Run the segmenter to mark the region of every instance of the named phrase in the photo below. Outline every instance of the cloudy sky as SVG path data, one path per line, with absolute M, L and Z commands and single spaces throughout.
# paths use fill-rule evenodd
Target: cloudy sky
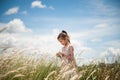
M 80 55 L 81 59 L 85 62 L 89 61 L 94 58 L 99 58 L 100 56 L 107 55 L 111 52 L 113 54 L 120 54 L 120 1 L 118 0 L 0 0 L 0 29 L 5 29 L 3 28 L 7 29 L 0 33 L 0 46 L 18 47 L 25 48 L 36 48 L 43 52 L 49 53 L 53 55 L 62 47 L 60 43 L 56 40 L 57 35 L 62 31 L 60 30 L 66 30 L 70 36 L 72 44 L 74 45 L 75 51 L 75 55 Z

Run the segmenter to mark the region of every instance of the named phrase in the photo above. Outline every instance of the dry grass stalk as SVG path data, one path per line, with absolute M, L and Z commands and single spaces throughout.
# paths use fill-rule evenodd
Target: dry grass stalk
M 10 71 L 2 76 L 0 77 L 6 77 L 11 74 L 14 73 L 18 73 L 18 71 L 16 70 L 12 70 L 14 71 Z
M 110 76 L 108 76 L 104 79 L 107 80 L 108 80 Z
M 87 71 L 85 70 L 78 72 L 78 79 L 80 79 L 83 75 L 84 71 L 85 72 Z
M 63 73 L 57 75 L 60 75 L 58 76 L 57 80 L 70 80 L 74 76 L 74 78 L 73 79 L 75 79 L 76 78 L 76 76 L 79 76 L 77 75 L 76 70 L 75 68 L 69 69 L 70 70 L 64 71 Z M 76 75 L 76 76 L 75 75 Z
M 45 80 L 49 80 L 49 77 L 52 76 L 52 75 L 58 73 L 55 71 L 51 71 L 53 72 L 50 72 L 46 78 L 45 79 Z
M 86 80 L 90 80 L 89 79 L 91 76 L 92 75 L 96 72 L 96 70 L 92 70 L 94 71 L 88 76 Z
M 69 70 L 70 68 L 70 66 L 69 65 L 65 65 L 65 66 L 61 68 L 60 73 L 60 74 L 64 74 L 62 73 L 65 72 Z
M 6 27 L 8 26 L 4 27 L 1 29 L 0 28 L 0 33 L 6 30 L 8 27 Z
M 11 79 L 22 77 L 26 76 L 22 74 L 17 74 Z
M 71 78 L 69 79 L 72 80 L 78 80 L 78 75 L 77 74 L 75 75 Z

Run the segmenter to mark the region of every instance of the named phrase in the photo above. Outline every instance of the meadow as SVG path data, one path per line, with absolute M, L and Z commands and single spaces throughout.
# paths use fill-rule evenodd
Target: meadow
M 4 50 L 1 54 L 0 52 L 0 80 L 120 80 L 120 57 L 118 60 L 117 59 L 115 63 L 107 64 L 101 62 L 97 64 L 92 63 L 92 61 L 89 65 L 85 65 L 79 66 L 77 71 L 69 65 L 63 66 L 62 69 L 59 65 L 58 67 L 58 63 L 56 59 L 57 58 L 53 58 L 41 57 L 41 56 L 37 58 L 33 57 L 34 54 L 28 55 L 26 56 L 24 52 L 24 50 L 14 50 L 8 55 Z

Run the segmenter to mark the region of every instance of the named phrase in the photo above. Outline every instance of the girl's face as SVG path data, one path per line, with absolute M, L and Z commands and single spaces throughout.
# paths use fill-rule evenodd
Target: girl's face
M 67 45 L 68 41 L 67 39 L 64 40 L 60 38 L 58 39 L 61 44 L 65 46 Z

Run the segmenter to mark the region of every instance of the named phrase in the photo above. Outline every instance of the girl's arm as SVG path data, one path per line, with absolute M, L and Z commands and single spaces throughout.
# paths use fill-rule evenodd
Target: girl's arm
M 56 53 L 56 56 L 61 58 L 62 57 L 67 55 L 63 54 L 65 53 L 60 52 Z
M 70 51 L 72 64 L 74 68 L 77 68 L 76 61 L 74 57 L 74 50 L 73 46 L 70 46 L 69 49 Z

